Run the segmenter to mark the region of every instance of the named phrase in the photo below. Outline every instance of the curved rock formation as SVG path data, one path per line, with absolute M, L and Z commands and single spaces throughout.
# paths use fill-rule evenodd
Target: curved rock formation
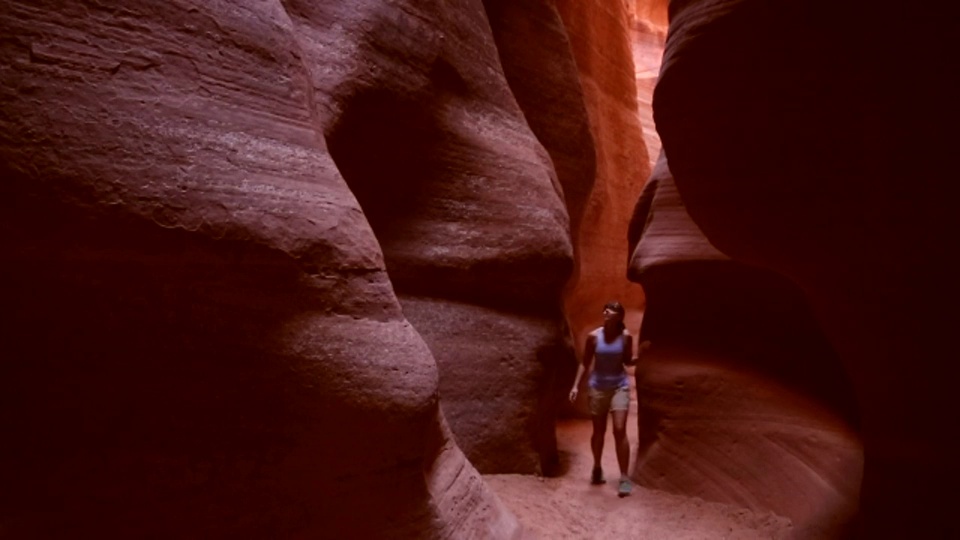
M 960 534 L 953 516 L 956 497 L 950 497 L 960 477 L 956 456 L 960 447 L 958 408 L 953 404 L 954 369 L 943 361 L 953 349 L 949 319 L 959 297 L 952 272 L 958 226 L 946 181 L 952 168 L 956 120 L 954 101 L 956 63 L 947 44 L 951 31 L 937 9 L 926 6 L 880 7 L 867 3 L 712 1 L 672 2 L 670 34 L 654 103 L 656 121 L 683 201 L 712 243 L 734 259 L 771 269 L 799 283 L 851 379 L 862 419 L 865 463 L 861 502 L 863 537 L 948 537 Z M 909 75 L 897 74 L 890 66 L 909 66 Z
M 579 225 L 592 189 L 596 173 L 596 154 L 579 73 L 564 24 L 553 2 L 548 0 L 485 0 L 484 4 L 488 15 L 503 69 L 511 90 L 533 132 L 549 153 L 564 193 L 564 198 L 570 219 L 570 238 L 579 238 Z
M 437 369 L 425 343 L 404 317 L 387 277 L 381 252 L 359 205 L 328 154 L 322 131 L 342 103 L 317 90 L 343 72 L 359 79 L 391 66 L 368 65 L 362 51 L 365 27 L 347 28 L 349 21 L 366 22 L 376 5 L 301 5 L 297 2 L 63 3 L 6 1 L 1 12 L 0 171 L 7 210 L 2 217 L 3 292 L 7 309 L 0 377 L 0 417 L 5 443 L 0 451 L 0 531 L 15 537 L 238 537 L 518 537 L 520 529 L 453 443 L 437 405 Z M 561 209 L 538 214 L 549 238 L 565 228 Z M 568 244 L 558 238 L 543 249 L 548 257 L 568 258 Z M 397 47 L 433 46 L 414 35 Z M 410 16 L 410 25 L 434 19 Z M 537 190 L 554 194 L 546 180 Z
M 358 14 L 345 4 L 336 10 L 305 3 L 297 6 L 308 62 L 315 62 L 313 83 L 319 106 L 332 114 L 325 131 L 333 158 L 367 216 L 383 250 L 386 265 L 406 315 L 428 343 L 439 365 L 440 395 L 451 429 L 467 456 L 484 473 L 532 473 L 551 468 L 556 458 L 551 400 L 540 397 L 549 394 L 555 371 L 572 362 L 561 346 L 566 338 L 558 298 L 572 268 L 572 250 L 563 192 L 547 152 L 528 127 L 504 77 L 483 6 L 476 2 L 456 2 L 414 15 L 399 7 L 379 7 Z M 379 67 L 359 77 L 354 65 L 329 65 L 328 47 L 347 47 L 357 52 L 354 63 Z M 343 35 L 332 35 L 327 28 L 336 20 Z
M 630 249 L 630 265 L 627 272 L 631 280 L 640 282 L 646 272 L 655 267 L 687 262 L 699 263 L 729 261 L 728 257 L 715 248 L 691 219 L 679 195 L 665 155 L 661 151 L 656 165 L 636 204 L 628 229 L 628 242 Z
M 658 76 L 662 59 L 668 23 L 667 12 L 668 0 L 637 0 L 627 5 L 631 12 L 632 30 L 632 53 L 635 69 L 640 119 L 651 170 L 655 167 L 661 148 L 660 138 L 656 131 L 653 117 L 652 102 L 654 89 Z
M 570 40 L 554 2 L 547 0 L 485 0 L 484 2 L 506 78 L 527 122 L 538 139 L 549 153 L 564 193 L 564 200 L 570 219 L 570 240 L 580 239 L 580 225 L 593 189 L 597 170 L 596 152 L 579 71 L 573 57 Z M 538 427 L 540 447 L 551 451 L 541 451 L 542 470 L 549 475 L 560 465 L 556 453 L 555 418 L 558 407 L 567 403 L 567 394 L 576 369 L 576 354 L 569 338 L 541 348 L 538 354 L 549 368 L 546 389 L 539 392 L 543 411 Z M 509 341 L 493 336 L 484 336 L 488 347 L 494 342 L 496 348 L 506 351 L 516 344 L 517 332 L 507 332 L 516 336 Z M 579 260 L 581 249 L 578 242 L 573 242 L 575 260 Z M 571 332 L 565 316 L 563 332 L 567 337 Z M 501 423 L 492 417 L 486 417 L 484 423 Z M 480 373 L 465 373 L 470 379 L 477 377 Z M 514 455 L 512 450 L 500 455 Z
M 857 415 L 850 386 L 837 357 L 816 324 L 798 287 L 776 273 L 734 262 L 712 246 L 686 212 L 671 175 L 663 153 L 639 201 L 631 228 L 631 278 L 642 284 L 648 300 L 641 337 L 656 344 L 636 369 L 640 442 L 633 473 L 640 484 L 790 517 L 797 538 L 833 538 L 845 530 L 856 512 L 863 453 L 856 433 Z

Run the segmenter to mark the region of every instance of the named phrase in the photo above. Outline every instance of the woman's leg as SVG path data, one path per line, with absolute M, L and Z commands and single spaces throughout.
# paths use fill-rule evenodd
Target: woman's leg
M 626 423 L 628 414 L 628 410 L 612 410 L 613 422 L 613 430 L 617 457 L 622 479 L 627 477 L 630 453 L 630 448 L 626 433 Z
M 593 453 L 594 463 L 594 469 L 600 468 L 601 459 L 607 422 L 607 413 L 593 415 L 593 431 L 591 439 L 591 448 Z
M 618 491 L 620 497 L 628 496 L 632 490 L 632 485 L 628 477 L 630 449 L 626 433 L 626 425 L 630 403 L 629 388 L 623 387 L 618 390 L 612 402 L 612 410 L 614 425 L 614 434 L 616 450 L 621 476 Z

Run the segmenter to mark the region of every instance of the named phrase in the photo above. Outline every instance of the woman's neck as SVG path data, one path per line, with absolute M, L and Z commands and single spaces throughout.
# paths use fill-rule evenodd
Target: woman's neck
M 613 339 L 621 333 L 620 326 L 617 322 L 611 322 L 609 323 L 604 323 L 603 328 L 604 337 L 609 340 Z

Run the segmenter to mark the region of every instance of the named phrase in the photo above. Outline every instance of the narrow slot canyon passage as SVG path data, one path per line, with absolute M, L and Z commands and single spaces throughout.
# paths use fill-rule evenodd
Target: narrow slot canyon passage
M 731 260 L 711 243 L 685 210 L 653 124 L 653 94 L 663 51 L 666 17 L 662 4 L 638 2 L 628 9 L 630 53 L 616 58 L 612 43 L 603 43 L 605 56 L 632 65 L 634 101 L 622 109 L 635 111 L 637 122 L 617 120 L 616 82 L 626 80 L 622 75 L 581 72 L 597 157 L 596 181 L 579 228 L 575 277 L 565 291 L 566 314 L 580 358 L 586 334 L 601 324 L 597 306 L 609 299 L 621 299 L 627 306 L 626 325 L 638 343 L 649 338 L 655 345 L 629 373 L 632 399 L 627 425 L 631 448 L 630 477 L 635 484 L 633 494 L 622 500 L 615 495 L 619 473 L 609 424 L 602 459 L 607 485 L 590 486 L 591 429 L 583 397 L 556 428 L 561 473 L 547 478 L 486 473 L 487 481 L 533 535 L 542 538 L 831 538 L 845 536 L 856 513 L 863 463 L 858 414 L 851 385 L 834 349 L 820 330 L 801 291 L 787 279 Z M 571 20 L 569 35 L 577 59 L 585 64 L 596 62 L 596 36 L 586 39 L 578 33 L 596 21 L 588 7 L 560 2 L 561 14 Z M 622 234 L 628 237 L 630 255 L 626 270 L 616 258 L 622 253 Z M 630 180 L 635 171 L 643 171 L 641 182 Z
M 0 538 L 290 538 L 506 540 L 596 539 L 811 539 L 960 538 L 956 490 L 960 482 L 960 409 L 956 403 L 957 211 L 952 191 L 959 120 L 954 117 L 952 30 L 938 8 L 913 2 L 885 10 L 870 2 L 731 0 L 203 0 L 0 1 L 0 297 L 5 300 L 0 340 Z M 592 389 L 622 397 L 629 384 L 627 478 L 621 479 L 610 418 L 601 461 L 606 484 L 591 485 Z M 602 377 L 578 379 L 578 365 L 602 337 Z M 638 364 L 621 348 L 620 307 Z

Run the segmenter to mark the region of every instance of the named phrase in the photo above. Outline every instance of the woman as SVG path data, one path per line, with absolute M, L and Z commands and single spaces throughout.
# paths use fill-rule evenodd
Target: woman
M 617 494 L 622 498 L 630 494 L 632 485 L 628 477 L 628 466 L 630 450 L 626 434 L 626 423 L 629 406 L 629 382 L 624 366 L 633 365 L 637 359 L 632 357 L 632 337 L 624 325 L 625 310 L 619 302 L 614 301 L 606 304 L 603 311 L 604 324 L 588 335 L 582 360 L 569 395 L 571 402 L 576 400 L 581 377 L 590 370 L 589 387 L 589 401 L 593 424 L 591 443 L 594 462 L 590 483 L 597 485 L 605 482 L 600 466 L 608 415 L 612 411 L 616 452 L 621 475 Z M 642 353 L 651 344 L 647 340 L 639 346 Z M 591 366 L 595 358 L 597 364 L 591 372 Z

